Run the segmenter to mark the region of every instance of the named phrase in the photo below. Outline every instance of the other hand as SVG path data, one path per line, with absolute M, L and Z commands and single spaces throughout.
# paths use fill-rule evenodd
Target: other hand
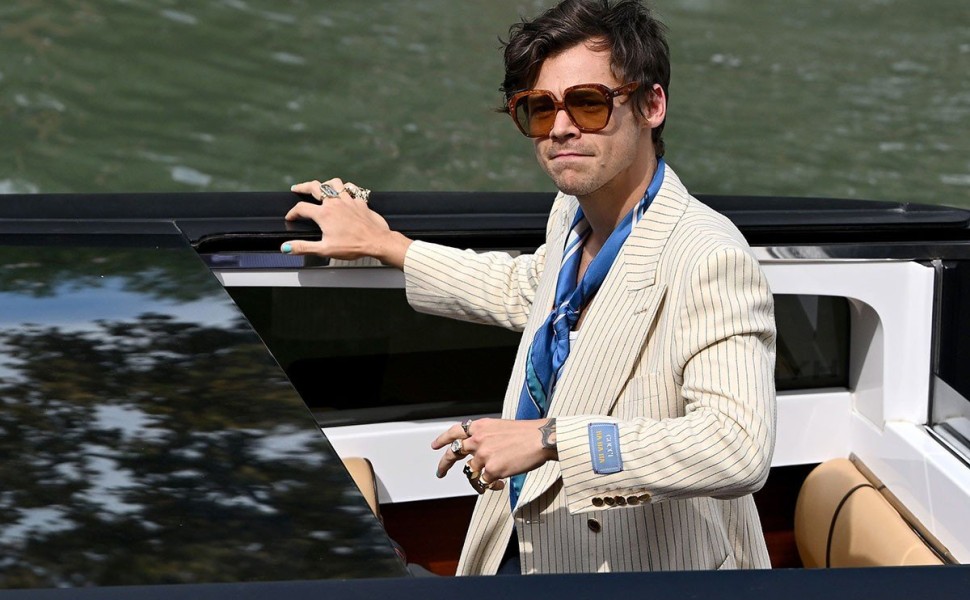
M 550 460 L 558 460 L 555 444 L 555 419 L 522 420 L 494 419 L 486 418 L 472 421 L 468 426 L 468 436 L 461 423 L 455 424 L 432 441 L 432 449 L 448 448 L 443 454 L 439 462 L 436 473 L 439 478 L 444 476 L 455 463 L 470 455 L 468 466 L 474 472 L 484 473 L 485 483 L 494 482 L 492 489 L 501 489 L 506 484 L 501 480 L 511 476 L 530 471 Z M 455 440 L 462 440 L 462 454 L 456 454 L 450 447 Z
M 300 183 L 292 186 L 290 191 L 311 196 L 321 204 L 299 201 L 285 216 L 286 220 L 311 219 L 321 228 L 322 236 L 319 241 L 296 240 L 285 242 L 281 247 L 282 252 L 295 255 L 312 254 L 346 260 L 354 260 L 366 256 L 375 257 L 387 264 L 403 269 L 404 255 L 411 240 L 389 228 L 387 221 L 379 214 L 371 209 L 366 201 L 352 197 L 346 188 L 347 184 L 337 177 L 321 183 L 317 180 Z M 325 196 L 322 186 L 328 186 L 339 194 L 333 197 Z

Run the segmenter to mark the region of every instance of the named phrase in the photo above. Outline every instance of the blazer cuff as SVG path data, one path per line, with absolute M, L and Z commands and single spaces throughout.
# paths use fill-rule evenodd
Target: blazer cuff
M 557 448 L 567 507 L 572 514 L 594 511 L 628 508 L 650 503 L 655 499 L 650 491 L 635 484 L 631 487 L 631 480 L 636 481 L 629 471 L 623 470 L 608 474 L 596 473 L 593 467 L 593 455 L 590 442 L 590 424 L 608 423 L 622 425 L 618 419 L 604 416 L 584 416 L 570 417 L 556 416 Z M 619 453 L 622 460 L 622 445 Z

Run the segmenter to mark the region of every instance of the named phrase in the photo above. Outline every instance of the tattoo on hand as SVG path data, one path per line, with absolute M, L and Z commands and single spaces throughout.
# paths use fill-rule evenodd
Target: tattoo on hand
M 543 449 L 556 449 L 556 418 L 551 418 L 547 423 L 539 428 L 542 433 L 541 445 Z

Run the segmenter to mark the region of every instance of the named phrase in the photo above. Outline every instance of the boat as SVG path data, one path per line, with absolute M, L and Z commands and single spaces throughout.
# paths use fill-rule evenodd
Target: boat
M 963 517 L 970 493 L 970 325 L 963 303 L 970 285 L 970 212 L 952 207 L 843 199 L 703 196 L 701 200 L 731 218 L 747 237 L 767 274 L 776 301 L 778 413 L 777 439 L 768 484 L 756 495 L 774 568 L 764 572 L 611 574 L 468 579 L 451 577 L 476 493 L 458 471 L 440 481 L 431 474 L 438 458 L 429 441 L 458 420 L 497 415 L 518 339 L 513 333 L 416 314 L 406 304 L 401 273 L 371 261 L 336 261 L 280 255 L 281 241 L 319 236 L 314 225 L 281 218 L 299 197 L 288 192 L 8 195 L 0 198 L 0 316 L 0 395 L 5 407 L 5 463 L 34 476 L 0 497 L 0 597 L 26 597 L 32 587 L 51 595 L 243 596 L 393 593 L 401 597 L 446 593 L 550 592 L 569 598 L 646 586 L 655 592 L 741 598 L 767 589 L 772 595 L 849 597 L 861 589 L 893 597 L 916 593 L 944 598 L 965 591 L 970 578 L 970 526 Z M 817 466 L 848 458 L 935 557 L 939 566 L 804 569 L 796 534 L 795 505 Z M 541 242 L 552 195 L 539 193 L 373 192 L 370 205 L 410 237 L 481 251 L 529 252 Z M 101 513 L 116 544 L 70 546 L 78 562 L 55 577 L 57 560 L 32 566 L 37 584 L 11 579 L 16 550 L 30 546 L 29 528 L 69 529 L 60 502 L 37 492 L 84 476 L 98 484 L 71 497 Z M 138 472 L 133 465 L 149 465 L 141 491 L 147 498 L 151 480 L 169 500 L 191 501 L 195 485 L 209 504 L 164 512 L 134 541 L 117 528 L 139 510 L 109 473 Z M 204 556 L 223 544 L 222 571 L 167 555 L 172 571 L 136 560 L 140 550 L 158 560 L 151 541 L 167 538 Z M 80 416 L 94 416 L 96 428 L 52 450 L 11 434 L 24 428 L 56 435 Z M 362 457 L 371 467 L 377 510 L 369 507 L 343 462 Z M 254 528 L 248 518 L 263 511 L 310 527 Z M 179 469 L 158 457 L 158 439 L 178 439 Z M 263 471 L 233 458 L 229 448 L 246 448 L 246 457 L 267 460 Z M 121 549 L 125 570 L 104 570 L 105 556 Z M 237 542 L 218 537 L 223 518 L 243 536 Z M 177 516 L 189 514 L 198 535 L 186 536 Z M 28 508 L 9 499 L 28 489 L 35 493 Z M 288 549 L 290 560 L 276 560 L 267 548 Z M 414 577 L 408 563 L 438 577 Z M 26 360 L 27 348 L 46 363 Z M 72 388 L 83 374 L 84 394 Z

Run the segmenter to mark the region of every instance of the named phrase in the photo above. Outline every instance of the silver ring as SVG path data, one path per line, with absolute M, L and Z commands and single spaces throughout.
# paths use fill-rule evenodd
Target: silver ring
M 368 202 L 371 191 L 368 189 L 359 187 L 355 184 L 346 181 L 345 185 L 345 189 L 354 199 L 361 200 L 366 203 Z
M 477 480 L 479 484 L 478 486 L 472 486 L 477 489 L 482 488 L 479 493 L 483 493 L 488 490 L 493 490 L 498 480 L 486 481 L 485 476 L 485 469 L 483 468 L 480 472 Z
M 464 456 L 466 453 L 463 447 L 463 440 L 459 439 L 455 439 L 452 443 L 450 447 L 451 451 L 457 456 Z
M 335 198 L 339 196 L 339 192 L 329 184 L 324 183 L 320 185 L 320 190 L 325 197 Z
M 461 422 L 461 426 L 466 436 L 470 437 L 471 435 L 469 431 L 470 426 L 472 422 L 472 419 L 466 419 L 465 421 Z

